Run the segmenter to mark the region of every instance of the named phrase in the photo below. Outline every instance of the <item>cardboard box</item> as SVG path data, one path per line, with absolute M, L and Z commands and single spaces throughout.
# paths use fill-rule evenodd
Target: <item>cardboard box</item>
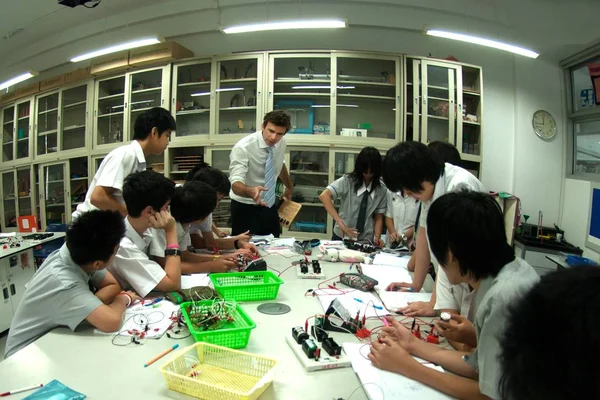
M 367 137 L 367 129 L 362 129 L 346 128 L 342 128 L 340 135 L 342 136 L 357 137 Z
M 87 67 L 85 68 L 81 68 L 64 74 L 64 83 L 67 84 L 76 82 L 84 80 L 90 78 L 91 74 L 91 67 Z
M 97 58 L 92 60 L 92 63 L 90 73 L 93 75 L 101 75 L 105 74 L 112 73 L 124 70 L 129 69 L 128 61 L 129 59 L 129 51 L 125 50 L 120 52 Z
M 44 91 L 56 88 L 61 86 L 65 84 L 64 74 L 60 75 L 59 75 L 52 78 L 46 79 L 40 82 L 40 91 Z
M 35 94 L 39 92 L 40 90 L 40 84 L 39 82 L 34 84 L 23 87 L 16 90 L 16 99 L 30 96 Z
M 130 50 L 129 65 L 134 66 L 167 62 L 179 59 L 194 57 L 194 53 L 188 49 L 174 42 L 165 42 L 163 43 L 159 43 L 154 45 L 146 46 Z

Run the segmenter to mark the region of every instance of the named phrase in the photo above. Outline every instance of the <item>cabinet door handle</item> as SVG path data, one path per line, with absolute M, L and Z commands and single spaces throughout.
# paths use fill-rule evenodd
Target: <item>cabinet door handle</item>
M 8 288 L 3 288 L 3 298 L 4 300 L 8 300 L 9 296 Z
M 11 296 L 17 295 L 16 294 L 16 288 L 14 284 L 11 284 L 10 286 L 10 290 Z

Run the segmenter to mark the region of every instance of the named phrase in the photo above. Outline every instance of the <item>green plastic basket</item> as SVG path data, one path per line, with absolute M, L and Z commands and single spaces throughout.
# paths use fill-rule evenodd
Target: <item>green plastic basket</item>
M 181 310 L 191 335 L 196 342 L 204 342 L 222 346 L 234 349 L 245 348 L 249 341 L 251 330 L 257 326 L 253 321 L 239 305 L 235 302 L 235 310 L 231 315 L 234 320 L 226 323 L 224 327 L 219 329 L 202 331 L 197 330 L 191 322 L 187 309 L 193 303 L 202 310 L 209 310 L 217 300 L 205 300 L 194 302 L 185 302 L 180 305 Z
M 209 276 L 216 291 L 227 300 L 246 301 L 271 300 L 276 298 L 280 287 L 283 281 L 270 271 L 258 271 L 254 272 L 224 273 L 210 274 Z

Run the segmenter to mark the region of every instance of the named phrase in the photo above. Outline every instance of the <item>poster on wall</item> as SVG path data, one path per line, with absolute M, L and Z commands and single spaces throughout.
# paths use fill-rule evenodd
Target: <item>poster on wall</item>
M 589 64 L 588 67 L 589 74 L 592 81 L 593 88 L 595 96 L 595 104 L 600 106 L 600 64 L 596 63 L 597 64 Z

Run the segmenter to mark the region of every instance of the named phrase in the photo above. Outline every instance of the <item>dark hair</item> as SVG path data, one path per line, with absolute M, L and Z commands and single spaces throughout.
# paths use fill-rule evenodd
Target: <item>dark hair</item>
M 186 182 L 194 181 L 203 182 L 213 187 L 216 191 L 218 193 L 227 195 L 231 188 L 231 184 L 226 174 L 220 170 L 209 166 L 206 162 L 201 162 L 189 171 L 185 178 Z
M 172 198 L 175 191 L 174 182 L 154 171 L 147 170 L 131 174 L 126 178 L 123 187 L 123 195 L 127 208 L 128 214 L 132 217 L 136 218 L 140 216 L 142 212 L 146 207 L 151 206 L 157 213 L 164 205 L 168 201 Z
M 444 171 L 444 164 L 435 153 L 424 144 L 419 142 L 410 141 L 400 143 L 392 148 L 387 152 L 383 162 L 383 178 L 384 182 L 390 191 L 395 192 L 407 190 L 417 193 L 423 191 L 422 182 L 426 181 L 435 184 Z
M 460 154 L 455 146 L 449 143 L 441 141 L 433 141 L 428 144 L 428 146 L 438 157 L 441 160 L 445 163 L 449 163 L 456 166 L 460 166 L 462 162 Z
M 458 261 L 461 275 L 478 280 L 488 277 L 494 277 L 507 264 L 515 259 L 514 251 L 507 242 L 503 215 L 499 206 L 493 197 L 481 192 L 470 191 L 465 189 L 458 192 L 447 193 L 434 201 L 430 207 L 427 217 L 427 234 L 431 251 L 440 264 L 444 267 L 448 264 L 448 249 Z
M 291 119 L 290 115 L 287 111 L 283 110 L 274 110 L 269 112 L 264 116 L 263 121 L 263 126 L 266 126 L 270 122 L 277 126 L 284 127 L 286 128 L 286 132 L 291 129 Z
M 355 160 L 354 170 L 347 175 L 352 178 L 354 185 L 354 190 L 358 190 L 363 184 L 364 179 L 362 174 L 370 171 L 373 175 L 372 184 L 371 188 L 374 190 L 380 186 L 380 182 L 382 165 L 382 158 L 379 150 L 373 147 L 364 147 L 358 155 Z
M 144 140 L 151 134 L 152 129 L 156 127 L 159 133 L 159 137 L 167 130 L 176 130 L 176 124 L 174 119 L 170 112 L 163 108 L 159 107 L 154 107 L 142 113 L 135 119 L 134 130 L 133 140 Z
M 107 262 L 113 254 L 116 248 L 119 244 L 125 233 L 125 226 L 123 217 L 119 212 L 108 210 L 92 210 L 81 215 L 71 224 L 66 233 L 66 245 L 69 251 L 71 257 L 75 263 L 81 266 L 92 262 L 99 261 Z
M 507 321 L 504 332 L 500 339 L 501 352 L 499 357 L 501 373 L 500 386 L 501 399 L 540 399 L 549 400 L 585 398 L 594 399 L 600 398 L 600 385 L 598 373 L 597 359 L 600 352 L 600 316 L 598 312 L 600 308 L 600 267 L 580 266 L 573 268 L 557 271 L 546 275 L 529 291 L 509 306 Z M 561 336 L 550 334 L 547 328 L 554 325 Z
M 216 206 L 217 198 L 217 193 L 214 188 L 206 183 L 197 181 L 186 182 L 183 186 L 175 187 L 175 193 L 171 200 L 170 207 L 171 213 L 175 220 L 180 223 L 185 224 L 204 219 L 213 211 Z

